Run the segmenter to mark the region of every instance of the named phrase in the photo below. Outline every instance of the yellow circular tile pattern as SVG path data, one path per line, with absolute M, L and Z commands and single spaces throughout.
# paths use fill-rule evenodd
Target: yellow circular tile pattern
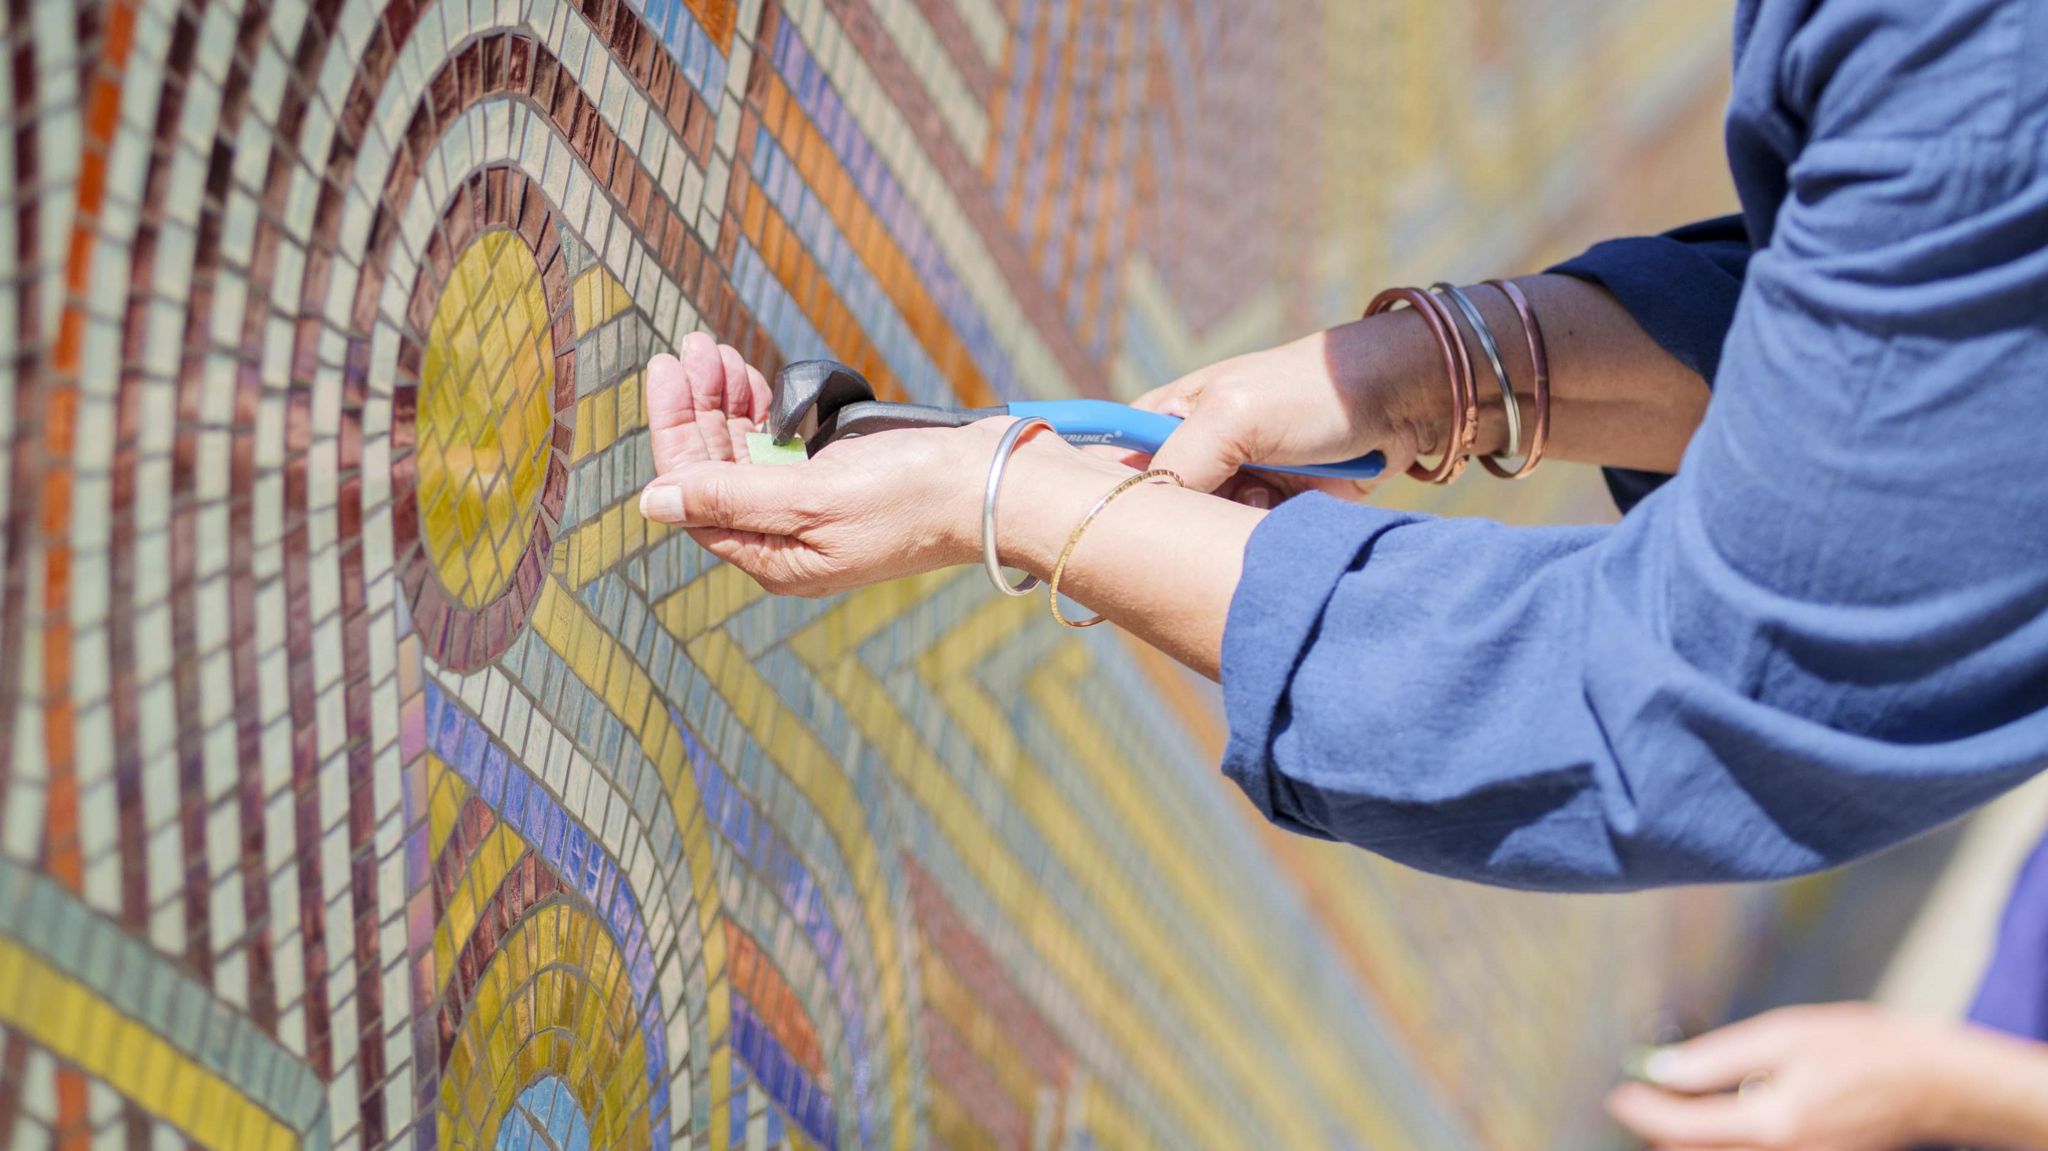
M 424 357 L 417 415 L 417 494 L 423 540 L 438 576 L 452 596 L 473 610 L 502 595 L 528 542 L 546 474 L 553 424 L 554 356 L 546 297 L 532 253 L 513 230 L 484 232 L 463 251 L 436 305 Z

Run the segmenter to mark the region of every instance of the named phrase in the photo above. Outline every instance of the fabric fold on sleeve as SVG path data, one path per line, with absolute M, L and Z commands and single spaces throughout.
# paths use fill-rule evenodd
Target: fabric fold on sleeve
M 1233 673 L 1225 678 L 1225 706 L 1230 732 L 1224 768 L 1266 818 L 1291 831 L 1327 839 L 1330 833 L 1297 820 L 1297 806 L 1274 790 L 1287 786 L 1266 772 L 1239 768 L 1262 763 L 1276 730 L 1286 728 L 1287 693 L 1299 659 L 1319 629 L 1324 607 L 1340 580 L 1359 565 L 1380 532 L 1414 517 L 1378 508 L 1357 508 L 1313 491 L 1282 504 L 1257 526 L 1246 550 L 1287 556 L 1285 563 L 1246 565 L 1227 617 L 1222 661 Z
M 1247 545 L 1244 575 L 1225 627 L 1223 688 L 1231 732 L 1222 769 L 1268 819 L 1294 832 L 1352 843 L 1427 870 L 1518 886 L 1599 886 L 1622 881 L 1623 867 L 1599 831 L 1598 790 L 1585 744 L 1599 740 L 1577 703 L 1576 651 L 1545 648 L 1544 636 L 1571 630 L 1580 605 L 1574 596 L 1541 593 L 1568 560 L 1608 533 L 1604 526 L 1520 530 L 1477 519 L 1449 520 L 1345 503 L 1313 492 L 1287 502 L 1266 518 Z

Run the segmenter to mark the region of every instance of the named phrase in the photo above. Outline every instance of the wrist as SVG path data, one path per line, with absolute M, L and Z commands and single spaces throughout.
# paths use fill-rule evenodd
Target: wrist
M 1916 1142 L 1996 1146 L 2033 1146 L 2048 1138 L 2048 1065 L 2048 1046 L 1969 1025 L 1948 1027 L 1943 1049 L 1918 1062 L 1926 1069 L 1912 1111 L 1918 1120 L 1912 1133 Z
M 1454 414 L 1451 378 L 1440 347 L 1427 322 L 1411 309 L 1403 308 L 1358 320 L 1325 333 L 1325 351 L 1338 392 L 1344 396 L 1354 427 L 1382 426 L 1401 442 L 1399 456 L 1438 456 L 1450 441 Z M 1507 427 L 1504 402 L 1481 350 L 1461 319 L 1458 330 L 1472 362 L 1479 421 L 1475 455 L 1506 451 Z M 1499 331 L 1498 322 L 1490 315 L 1487 321 Z
M 1073 448 L 1046 431 L 1036 431 L 1025 438 L 1016 448 L 1003 481 L 997 519 L 998 553 L 1004 563 L 1043 579 L 1048 578 L 1070 533 L 1096 499 L 1132 473 L 1132 469 L 1109 459 Z M 978 534 L 974 546 L 979 557 Z
M 1899 1122 L 1910 1128 L 1899 1133 L 1914 1145 L 1944 1138 L 1944 1133 L 1972 1126 L 1976 1106 L 1969 1098 L 1975 1073 L 1967 1068 L 1975 1061 L 1974 1044 L 1958 1029 L 1947 1029 L 1930 1036 L 1926 1045 L 1937 1049 L 1923 1052 L 1909 1062 L 1909 1078 L 1895 1085 Z
M 1452 387 L 1443 353 L 1428 323 L 1412 309 L 1402 308 L 1340 326 L 1325 333 L 1325 352 L 1335 382 L 1358 426 L 1370 426 L 1374 414 L 1417 456 L 1437 456 L 1450 441 L 1453 418 Z M 1456 331 L 1472 367 L 1478 422 L 1474 455 L 1504 454 L 1509 445 L 1506 403 L 1490 360 L 1463 313 L 1454 311 Z M 1532 368 L 1518 338 L 1520 320 L 1506 299 L 1493 290 L 1467 291 L 1494 335 L 1512 386 L 1532 387 Z M 1518 395 L 1526 425 L 1531 415 L 1526 397 Z

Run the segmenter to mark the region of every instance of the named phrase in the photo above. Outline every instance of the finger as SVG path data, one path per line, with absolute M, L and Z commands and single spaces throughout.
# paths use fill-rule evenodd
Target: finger
M 724 369 L 723 393 L 723 411 L 730 416 L 747 416 L 752 401 L 751 384 L 748 374 L 748 367 L 738 350 L 730 345 L 720 344 L 718 349 Z
M 645 399 L 656 473 L 665 473 L 685 464 L 710 458 L 695 422 L 695 412 L 684 366 L 676 356 L 664 353 L 650 358 L 646 374 Z
M 1290 494 L 1280 485 L 1243 472 L 1219 485 L 1215 493 L 1234 502 L 1257 509 L 1265 510 L 1275 507 Z
M 1199 411 L 1174 430 L 1153 458 L 1152 467 L 1175 472 L 1187 488 L 1205 492 L 1213 491 L 1233 475 L 1245 460 L 1243 453 L 1215 428 L 1212 421 L 1203 418 Z
M 749 435 L 758 429 L 752 420 L 743 418 L 728 418 L 725 422 L 733 454 L 733 458 L 737 463 L 752 463 Z
M 695 423 L 709 458 L 716 460 L 731 460 L 730 443 L 722 424 L 724 409 L 726 367 L 719 346 L 705 333 L 692 333 L 685 338 L 681 356 L 695 417 Z M 717 415 L 719 419 L 707 419 L 707 415 Z
M 1361 502 L 1368 498 L 1381 480 L 1354 480 L 1325 477 L 1299 477 L 1287 476 L 1281 486 L 1298 485 L 1299 490 L 1316 490 L 1340 499 Z
M 1685 1148 L 1739 1147 L 1764 1143 L 1766 1117 L 1758 1100 L 1730 1094 L 1699 1096 L 1679 1095 L 1642 1084 L 1626 1083 L 1610 1093 L 1607 1100 L 1608 1111 L 1619 1124 L 1652 1145 Z
M 1771 1011 L 1712 1031 L 1686 1042 L 1661 1048 L 1645 1060 L 1644 1071 L 1656 1084 L 1679 1091 L 1700 1093 L 1733 1089 L 1754 1074 L 1777 1070 L 1798 1035 L 1797 1015 Z
M 784 467 L 740 466 L 727 460 L 688 464 L 656 479 L 643 490 L 640 507 L 644 519 L 687 527 L 715 527 L 780 536 L 795 534 L 803 519 L 793 510 L 815 485 L 805 474 L 804 465 Z
M 752 409 L 745 413 L 749 419 L 757 422 L 765 418 L 772 402 L 772 393 L 768 383 L 760 370 L 749 363 L 746 368 L 752 402 Z
M 1253 472 L 1285 494 L 1285 499 L 1309 490 L 1319 491 L 1336 498 L 1354 502 L 1364 502 L 1383 480 L 1387 473 L 1370 480 L 1354 480 L 1330 477 L 1302 476 L 1282 472 L 1262 471 L 1254 467 Z
M 1344 486 L 1327 489 L 1332 494 L 1345 499 L 1361 502 L 1368 501 L 1389 474 L 1402 474 L 1387 469 L 1378 477 L 1366 480 L 1335 481 Z

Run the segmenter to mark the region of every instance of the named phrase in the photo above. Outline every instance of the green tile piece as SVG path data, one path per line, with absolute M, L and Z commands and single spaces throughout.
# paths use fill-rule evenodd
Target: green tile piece
M 772 435 L 764 432 L 748 433 L 747 441 L 750 459 L 755 464 L 774 466 L 786 466 L 804 462 L 809 457 L 801 437 L 794 437 L 786 444 L 776 444 Z

